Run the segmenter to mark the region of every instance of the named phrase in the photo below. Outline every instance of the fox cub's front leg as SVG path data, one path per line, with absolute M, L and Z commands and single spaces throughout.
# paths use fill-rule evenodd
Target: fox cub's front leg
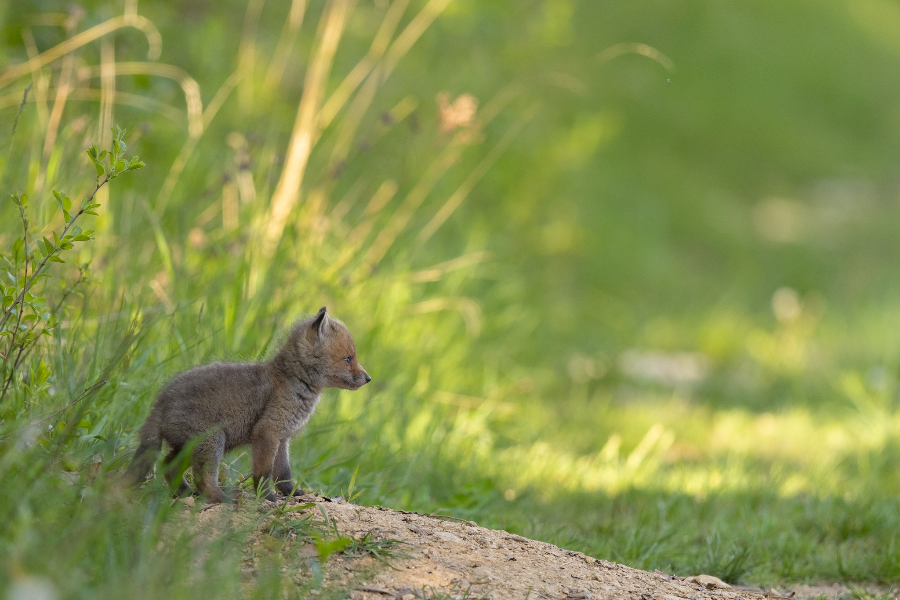
M 253 433 L 251 442 L 252 450 L 252 474 L 255 487 L 265 500 L 276 501 L 277 497 L 270 487 L 275 459 L 280 442 L 278 438 L 268 434 L 263 427 L 257 426 Z
M 296 496 L 303 495 L 304 491 L 299 488 L 295 489 L 295 483 L 292 478 L 292 474 L 289 462 L 289 438 L 281 440 L 275 456 L 273 473 L 276 487 L 283 495 L 289 496 L 293 495 Z

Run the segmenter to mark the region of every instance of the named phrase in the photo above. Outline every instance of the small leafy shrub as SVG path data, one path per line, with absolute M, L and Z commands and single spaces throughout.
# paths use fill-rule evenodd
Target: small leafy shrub
M 27 195 L 14 193 L 10 198 L 18 210 L 23 233 L 4 248 L 0 246 L 0 297 L 3 301 L 0 322 L 0 415 L 7 418 L 40 402 L 41 396 L 51 390 L 54 375 L 43 354 L 42 339 L 50 336 L 57 330 L 62 312 L 71 295 L 84 285 L 91 282 L 90 264 L 70 261 L 76 269 L 57 277 L 58 292 L 51 289 L 51 263 L 66 263 L 76 245 L 94 239 L 94 231 L 80 227 L 84 215 L 96 215 L 101 203 L 95 201 L 96 193 L 112 180 L 125 173 L 142 168 L 145 164 L 136 156 L 127 160 L 123 129 L 116 126 L 112 129 L 112 147 L 108 150 L 99 150 L 96 144 L 86 150 L 96 172 L 94 190 L 76 205 L 64 191 L 52 190 L 62 218 L 62 224 L 54 226 L 56 219 L 35 228 L 29 216 L 29 200 Z M 18 387 L 18 404 L 4 407 L 8 393 Z M 51 291 L 57 297 L 52 304 L 47 299 Z

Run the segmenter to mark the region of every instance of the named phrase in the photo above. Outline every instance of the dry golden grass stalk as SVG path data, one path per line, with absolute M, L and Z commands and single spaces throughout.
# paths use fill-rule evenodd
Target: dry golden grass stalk
M 396 65 L 433 22 L 446 8 L 452 0 L 431 0 L 407 26 L 387 52 L 381 74 L 382 82 L 391 74 Z
M 57 84 L 55 97 L 52 110 L 49 117 L 47 130 L 45 135 L 43 151 L 42 172 L 46 169 L 46 162 L 49 157 L 56 140 L 61 119 L 67 99 L 73 88 L 72 79 L 74 68 L 74 55 L 70 53 L 63 57 L 61 72 Z M 78 16 L 73 14 L 73 18 L 67 18 L 63 22 L 67 34 L 70 38 L 78 24 Z
M 508 147 L 511 142 L 534 113 L 534 108 L 527 117 L 519 121 L 508 130 L 501 139 L 481 161 L 454 193 L 450 196 L 444 204 L 429 222 L 420 232 L 417 237 L 417 243 L 422 244 L 426 243 L 460 205 L 479 181 Z
M 151 113 L 155 113 L 167 119 L 180 126 L 186 127 L 185 114 L 180 110 L 152 98 L 135 94 L 117 91 L 114 100 L 114 104 L 131 106 Z M 68 95 L 68 99 L 100 103 L 102 95 L 102 90 L 94 88 L 75 88 Z M 7 106 L 5 96 L 0 99 L 0 108 Z
M 115 81 L 116 73 L 115 48 L 110 38 L 106 37 L 101 40 L 101 63 L 100 67 L 101 91 L 100 116 L 98 126 L 98 136 L 100 140 L 101 147 L 109 147 L 111 140 L 111 129 L 113 122 L 113 107 L 115 100 Z
M 46 131 L 49 118 L 49 112 L 47 102 L 47 91 L 49 86 L 49 82 L 45 76 L 41 67 L 35 60 L 40 55 L 30 28 L 22 31 L 23 42 L 30 59 L 26 64 L 31 65 L 30 69 L 34 86 L 33 96 L 37 111 L 39 123 L 42 131 Z
M 182 111 L 149 97 L 123 92 L 117 90 L 115 98 L 115 104 L 131 106 L 151 113 L 155 113 L 179 125 L 186 127 L 185 115 Z M 74 100 L 100 103 L 102 90 L 94 88 L 73 88 L 67 93 L 67 101 Z M 22 100 L 22 93 L 0 95 L 0 109 L 18 105 Z M 55 92 L 57 88 L 51 87 L 49 92 Z M 29 97 L 27 102 L 34 102 L 33 98 Z M 53 145 L 49 148 L 52 152 Z
M 605 49 L 597 55 L 597 60 L 602 64 L 607 62 L 623 54 L 637 54 L 648 57 L 663 66 L 668 72 L 675 72 L 675 66 L 672 60 L 667 56 L 655 48 L 642 43 L 619 43 L 611 46 Z
M 321 19 L 311 62 L 305 81 L 304 88 L 281 176 L 276 186 L 269 209 L 262 222 L 264 229 L 259 245 L 257 258 L 265 262 L 270 258 L 282 234 L 290 213 L 297 205 L 306 167 L 317 133 L 318 112 L 321 105 L 334 56 L 345 26 L 349 4 L 348 0 L 330 0 Z
M 80 33 L 42 53 L 31 56 L 27 62 L 12 67 L 0 75 L 0 89 L 10 84 L 25 75 L 51 63 L 76 49 L 81 47 L 106 35 L 111 32 L 124 27 L 133 27 L 144 33 L 149 43 L 148 60 L 155 60 L 159 58 L 162 42 L 160 34 L 152 22 L 144 17 L 134 14 L 127 14 L 122 16 L 110 19 L 92 28 Z
M 249 109 L 253 103 L 253 74 L 256 57 L 256 48 L 255 48 L 257 29 L 264 0 L 249 0 L 245 16 L 241 40 L 238 53 L 238 71 L 241 75 L 242 84 L 238 94 L 242 109 Z
M 240 71 L 235 71 L 222 85 L 203 113 L 201 135 L 188 137 L 175 160 L 158 195 L 153 213 L 160 218 L 165 211 L 167 205 L 176 184 L 186 164 L 193 152 L 200 138 L 231 92 L 240 80 L 242 75 Z
M 291 6 L 289 17 L 283 28 L 272 59 L 264 80 L 262 88 L 262 94 L 263 98 L 271 97 L 280 84 L 290 55 L 303 22 L 307 6 L 307 0 L 293 0 Z
M 103 71 L 104 63 L 99 67 L 91 67 L 87 71 L 90 77 L 114 75 L 112 76 L 135 75 L 149 75 L 167 78 L 178 82 L 185 96 L 189 136 L 198 137 L 202 134 L 204 128 L 203 117 L 203 110 L 200 87 L 196 80 L 181 68 L 173 65 L 149 62 L 116 62 L 112 61 L 111 70 L 104 75 Z
M 361 250 L 373 227 L 381 210 L 390 202 L 397 192 L 397 183 L 392 180 L 386 180 L 377 190 L 364 210 L 363 218 L 349 233 L 346 237 L 346 242 L 338 256 L 331 262 L 326 271 L 325 277 L 330 279 L 345 268 Z
M 444 10 L 451 0 L 431 0 L 413 19 L 384 53 L 384 57 L 368 77 L 353 102 L 344 120 L 331 156 L 332 164 L 337 164 L 345 159 L 360 123 L 371 105 L 378 87 L 387 79 L 401 58 L 405 55 L 433 21 Z M 405 9 L 405 4 L 396 4 L 386 16 L 373 44 L 373 49 L 377 52 L 381 46 L 383 40 L 387 40 L 394 30 L 401 15 L 399 8 Z M 365 69 L 361 68 L 356 77 L 358 79 Z M 341 108 L 337 105 L 335 112 Z M 395 8 L 399 11 L 393 14 Z
M 352 94 L 371 72 L 386 51 L 395 30 L 410 0 L 395 0 L 384 18 L 367 54 L 344 79 L 325 103 L 320 113 L 320 128 L 324 130 L 329 126 L 337 114 L 349 99 Z
M 471 298 L 465 297 L 449 297 L 447 298 L 436 298 L 409 305 L 408 312 L 412 314 L 418 314 L 450 310 L 459 312 L 462 316 L 466 326 L 467 334 L 472 337 L 477 337 L 480 332 L 482 324 L 482 312 L 478 303 Z
M 411 274 L 410 281 L 419 283 L 424 282 L 431 282 L 438 281 L 447 273 L 485 262 L 490 259 L 491 255 L 488 251 L 479 251 L 465 255 L 440 263 L 429 268 Z
M 403 203 L 391 217 L 368 250 L 362 264 L 367 269 L 371 269 L 382 260 L 399 235 L 403 231 L 414 214 L 442 176 L 457 160 L 465 146 L 459 139 L 460 133 L 449 142 L 439 156 L 429 167 L 426 172 L 405 198 Z

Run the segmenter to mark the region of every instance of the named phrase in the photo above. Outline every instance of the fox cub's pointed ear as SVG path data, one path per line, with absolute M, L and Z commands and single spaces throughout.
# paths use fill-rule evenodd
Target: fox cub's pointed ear
M 325 330 L 328 318 L 326 307 L 322 307 L 318 312 L 311 325 L 311 329 L 316 332 L 318 338 L 323 338 L 325 334 Z

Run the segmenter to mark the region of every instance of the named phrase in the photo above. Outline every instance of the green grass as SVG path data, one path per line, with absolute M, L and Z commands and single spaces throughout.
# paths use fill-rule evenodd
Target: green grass
M 407 52 L 396 46 L 396 67 L 372 89 L 363 83 L 321 131 L 305 168 L 301 192 L 283 224 L 272 210 L 302 95 L 319 84 L 327 100 L 366 54 L 388 14 L 388 3 L 356 2 L 327 78 L 309 80 L 323 3 L 312 3 L 293 42 L 286 6 L 263 4 L 258 17 L 238 1 L 212 4 L 139 3 L 139 12 L 160 31 L 162 55 L 148 59 L 155 37 L 128 27 L 101 41 L 0 84 L 0 191 L 29 193 L 31 226 L 43 236 L 63 223 L 50 189 L 90 194 L 94 170 L 82 152 L 118 122 L 146 168 L 112 182 L 96 217 L 83 217 L 97 239 L 79 245 L 39 288 L 61 321 L 26 357 L 0 407 L 0 581 L 53 588 L 62 597 L 300 597 L 319 582 L 314 568 L 279 547 L 256 547 L 262 565 L 250 581 L 240 574 L 253 525 L 215 524 L 208 536 L 178 526 L 183 515 L 159 477 L 135 495 L 115 490 L 115 478 L 135 447 L 135 434 L 160 384 L 179 370 L 221 358 L 256 361 L 270 354 L 291 322 L 325 305 L 349 326 L 373 383 L 357 393 L 328 391 L 309 427 L 292 445 L 292 465 L 304 488 L 395 508 L 454 515 L 633 566 L 763 585 L 820 580 L 891 584 L 900 580 L 900 349 L 896 180 L 900 131 L 895 10 L 883 2 L 691 3 L 534 1 L 513 11 L 508 2 L 453 1 Z M 0 64 L 12 67 L 64 41 L 63 4 L 18 2 L 0 9 Z M 199 88 L 206 119 L 199 135 L 181 84 L 145 66 L 114 78 L 116 96 L 104 95 L 101 71 L 125 63 L 167 64 L 181 68 Z M 443 131 L 436 94 L 477 97 L 476 120 L 451 132 Z M 644 56 L 626 55 L 602 64 L 597 55 L 619 42 L 647 42 L 674 61 L 674 74 Z M 21 230 L 15 205 L 0 201 L 0 254 L 8 255 Z M 79 32 L 122 13 L 122 7 L 87 1 Z M 271 536 L 318 536 L 318 527 L 276 516 Z M 224 476 L 236 487 L 250 469 L 246 452 L 227 458 Z M 415 1 L 402 13 L 392 41 L 427 3 Z M 77 265 L 91 259 L 93 283 L 63 289 L 84 275 Z M 24 89 L 34 80 L 14 137 L 10 135 Z M 56 414 L 92 384 L 105 380 L 79 403 Z M 279 82 L 279 47 L 290 47 Z M 66 76 L 76 93 L 57 95 Z M 303 581 L 283 575 L 285 560 Z
M 403 552 L 403 548 L 409 544 L 403 541 L 389 538 L 380 540 L 372 538 L 370 530 L 361 538 L 351 540 L 347 547 L 342 550 L 343 554 L 352 557 L 359 557 L 372 556 L 377 560 L 389 566 L 393 567 L 390 561 L 403 558 L 411 558 L 410 554 Z

